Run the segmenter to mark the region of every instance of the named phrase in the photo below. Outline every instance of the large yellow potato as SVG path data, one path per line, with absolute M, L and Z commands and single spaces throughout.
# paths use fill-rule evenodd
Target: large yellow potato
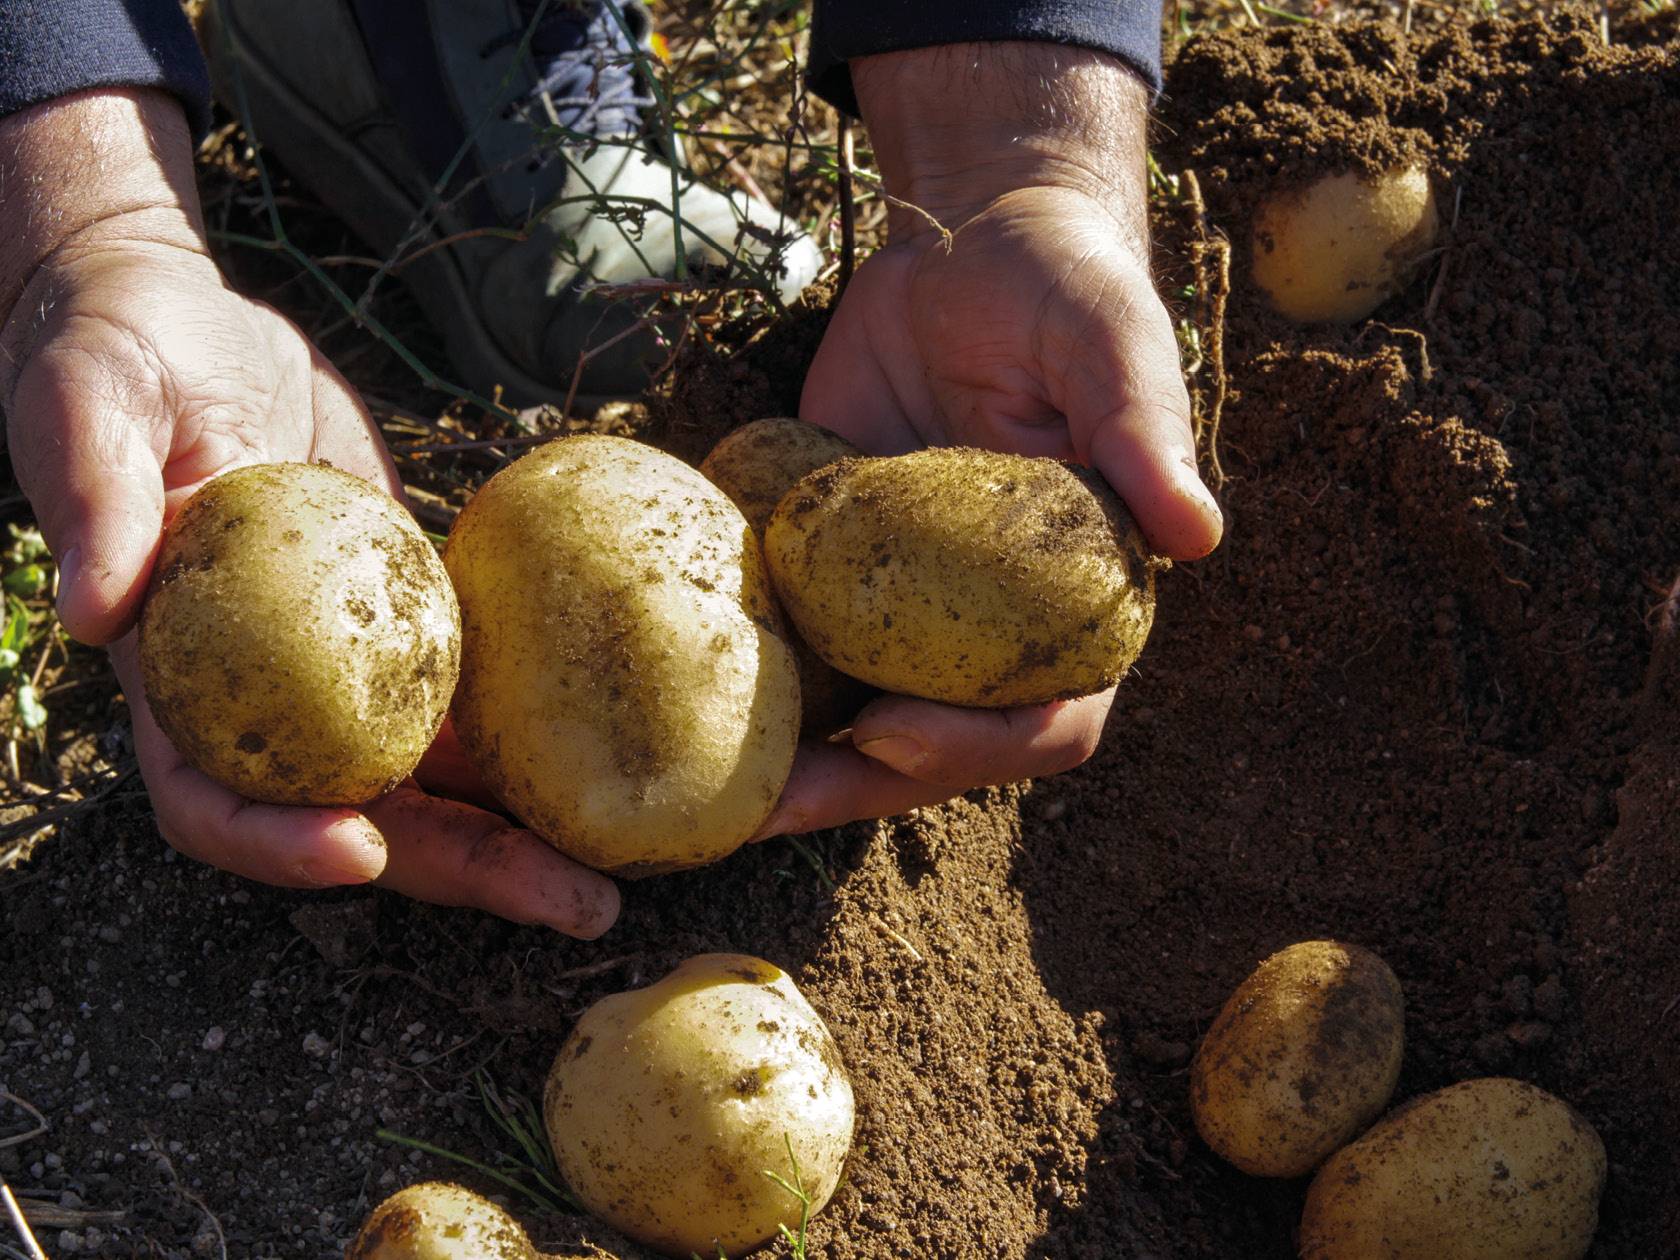
M 190 498 L 170 527 L 161 548 L 140 623 L 139 651 L 146 696 L 160 726 L 191 765 L 255 801 L 297 805 L 359 805 L 383 794 L 411 773 L 441 726 L 457 678 L 459 622 L 455 598 L 437 554 L 409 515 L 383 490 L 330 466 L 286 463 L 242 467 L 210 481 Z
M 443 557 L 460 599 L 463 629 L 461 677 L 452 710 L 461 743 L 499 798 L 532 829 L 578 861 L 611 873 L 639 877 L 695 866 L 726 856 L 752 835 L 772 810 L 788 777 L 797 740 L 800 705 L 797 677 L 753 533 L 737 508 L 695 469 L 653 448 L 621 438 L 583 435 L 542 446 L 493 477 L 458 516 Z
M 1373 178 L 1351 173 L 1331 174 L 1306 187 L 1286 189 L 1260 205 L 1253 218 L 1252 269 L 1254 280 L 1278 312 L 1298 322 L 1350 322 L 1365 317 L 1400 288 L 1420 256 L 1433 246 L 1438 228 L 1436 203 L 1428 173 L 1419 167 L 1400 167 Z
M 839 1182 L 855 1125 L 853 1092 L 830 1032 L 786 974 L 767 962 L 744 955 L 710 954 L 691 957 L 657 984 L 604 998 L 583 1014 L 554 1061 L 545 1090 L 544 1111 L 550 1141 L 565 1181 L 586 1208 L 632 1238 L 675 1256 L 739 1254 L 776 1234 L 778 1225 L 799 1226 L 801 1203 L 766 1174 L 766 1169 L 794 1183 L 789 1148 L 799 1167 L 799 1183 L 817 1211 L 829 1200 Z
M 1154 567 L 1128 513 L 1099 476 L 1060 462 L 963 448 L 940 448 L 894 457 L 843 460 L 808 476 L 781 501 L 766 530 L 766 553 L 777 593 L 801 636 L 832 667 L 889 691 L 971 707 L 1008 707 L 1096 693 L 1116 683 L 1140 653 L 1154 616 Z
M 1258 1176 L 1293 1177 L 1305 1174 L 1366 1127 L 1385 1107 L 1397 1083 L 1403 1053 L 1403 999 L 1398 979 L 1381 959 L 1361 947 L 1330 941 L 1311 941 L 1294 945 L 1267 958 L 1231 995 L 1198 1049 L 1191 1068 L 1191 1105 L 1198 1132 L 1215 1152 L 1244 1171 Z
M 1469 1080 L 1415 1100 L 1389 1114 L 1363 1137 L 1326 1160 L 1310 1187 L 1299 1235 L 1302 1260 L 1579 1260 L 1589 1251 L 1607 1168 L 1605 1148 L 1594 1129 L 1563 1101 L 1531 1085 L 1504 1077 Z
M 752 422 L 725 435 L 705 458 L 699 469 L 736 503 L 762 542 L 764 529 L 780 500 L 805 476 L 840 459 L 862 454 L 852 443 L 828 429 L 792 418 L 772 418 Z M 795 634 L 789 637 L 799 673 L 804 731 L 827 734 L 850 721 L 870 696 L 870 688 L 829 666 Z
M 521 1225 L 507 1212 L 470 1190 L 452 1183 L 432 1182 L 410 1186 L 389 1196 L 372 1211 L 346 1253 L 346 1260 L 542 1260 Z

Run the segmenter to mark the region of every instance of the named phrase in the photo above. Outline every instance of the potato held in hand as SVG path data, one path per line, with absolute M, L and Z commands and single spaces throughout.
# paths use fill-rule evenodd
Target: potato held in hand
M 407 1187 L 386 1198 L 371 1213 L 346 1253 L 346 1260 L 542 1260 L 522 1227 L 506 1211 L 475 1193 L 454 1183 L 430 1182 Z
M 895 457 L 844 460 L 806 478 L 782 500 L 766 531 L 766 553 L 777 592 L 802 637 L 829 665 L 888 691 L 959 705 L 1000 708 L 1092 694 L 1115 684 L 1140 653 L 1154 616 L 1154 566 L 1125 508 L 1098 476 L 1053 460 L 943 447 Z
M 458 516 L 444 558 L 460 599 L 463 625 L 462 669 L 452 712 L 461 743 L 499 798 L 532 829 L 579 862 L 623 876 L 651 875 L 717 861 L 749 838 L 773 809 L 791 769 L 799 718 L 798 682 L 753 534 L 738 509 L 694 469 L 648 446 L 614 437 L 586 436 L 555 441 L 522 458 L 492 478 Z
M 1398 1081 L 1403 1049 L 1403 998 L 1398 980 L 1384 962 L 1366 949 L 1332 941 L 1312 941 L 1294 945 L 1267 958 L 1232 994 L 1199 1047 L 1191 1068 L 1191 1105 L 1198 1131 L 1215 1152 L 1248 1174 L 1291 1178 L 1304 1174 L 1366 1127 L 1385 1107 Z
M 1506 1077 L 1469 1080 L 1415 1100 L 1389 1114 L 1364 1136 L 1328 1159 L 1311 1184 L 1301 1225 L 1300 1246 L 1302 1260 L 1580 1260 L 1590 1248 L 1607 1169 L 1605 1148 L 1593 1128 L 1562 1101 L 1533 1086 Z
M 790 1147 L 814 1212 L 829 1201 L 841 1175 L 854 1127 L 854 1096 L 832 1035 L 786 974 L 767 962 L 744 955 L 709 954 L 692 957 L 656 984 L 605 998 L 586 1011 L 556 1057 L 545 1090 L 544 1113 L 550 1140 L 564 1179 L 586 1208 L 629 1236 L 671 1255 L 737 1255 L 774 1235 L 781 1224 L 798 1227 L 801 1206 L 792 1194 L 765 1174 L 767 1169 L 793 1183 Z
M 170 528 L 161 549 L 140 624 L 140 659 L 147 698 L 161 729 L 194 767 L 250 799 L 287 805 L 359 805 L 380 796 L 410 774 L 440 728 L 457 676 L 460 623 L 454 595 L 434 549 L 403 508 L 377 486 L 327 466 L 292 463 L 241 467 L 209 482 L 189 499 Z

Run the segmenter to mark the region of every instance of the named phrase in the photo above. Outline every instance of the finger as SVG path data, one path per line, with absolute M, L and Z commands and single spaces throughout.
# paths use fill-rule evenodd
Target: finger
M 1114 694 L 1113 688 L 1097 695 L 1040 705 L 994 710 L 961 708 L 898 696 L 886 696 L 868 704 L 852 725 L 852 744 L 861 753 L 908 777 L 954 791 L 1057 774 L 1083 763 L 1096 751 Z
M 432 795 L 472 803 L 488 809 L 500 809 L 500 803 L 466 753 L 456 733 L 451 719 L 447 716 L 438 734 L 415 770 L 414 777 L 422 789 Z
M 378 429 L 355 390 L 294 325 L 284 325 L 302 344 L 312 366 L 312 396 L 315 415 L 314 437 L 310 454 L 311 461 L 323 461 L 383 486 L 400 500 L 404 499 L 402 484 L 388 449 Z
M 164 496 L 160 459 L 133 409 L 137 383 L 125 380 L 99 354 L 52 345 L 37 352 L 18 381 L 8 409 L 10 446 L 18 483 L 30 500 L 59 568 L 58 613 L 68 632 L 85 643 L 106 644 L 123 634 L 135 618 L 151 568 L 163 522 Z
M 1102 474 L 1127 505 L 1153 550 L 1177 560 L 1191 560 L 1206 555 L 1218 545 L 1224 530 L 1223 514 L 1199 476 L 1194 455 L 1175 439 L 1179 429 L 1175 409 L 1137 401 L 1098 424 L 1090 449 L 1089 462 Z
M 850 747 L 808 740 L 801 745 L 792 773 L 776 808 L 753 839 L 808 832 L 863 819 L 892 817 L 918 807 L 939 803 L 957 794 L 953 790 L 910 778 Z
M 512 825 L 499 816 L 463 803 L 428 796 L 411 782 L 367 808 L 367 817 L 380 828 L 390 847 L 390 859 L 378 884 L 412 897 L 442 905 L 474 907 L 519 923 L 541 924 L 571 936 L 590 940 L 603 934 L 618 917 L 621 896 L 612 880 L 565 857 L 532 833 Z

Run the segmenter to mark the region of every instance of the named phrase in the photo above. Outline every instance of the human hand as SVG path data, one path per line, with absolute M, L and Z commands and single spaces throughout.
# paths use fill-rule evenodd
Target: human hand
M 200 485 L 230 468 L 261 461 L 324 461 L 403 494 L 376 427 L 348 385 L 289 320 L 227 288 L 207 251 L 198 217 L 186 123 L 172 99 L 150 91 L 84 92 L 0 121 L 0 152 L 17 155 L 11 178 L 0 186 L 0 382 L 13 466 L 60 566 L 58 612 L 72 636 L 107 645 L 131 709 L 138 757 L 164 837 L 186 855 L 263 882 L 301 888 L 373 882 L 424 900 L 470 906 L 588 938 L 607 930 L 620 903 L 615 885 L 487 810 L 426 794 L 413 779 L 365 809 L 281 807 L 244 799 L 190 767 L 159 729 L 148 708 L 138 669 L 135 622 L 165 524 Z M 463 796 L 474 788 L 447 733 L 418 773 Z
M 805 384 L 801 417 L 833 428 L 870 453 L 894 455 L 929 445 L 970 445 L 1078 461 L 1098 469 L 1126 502 L 1153 548 L 1178 560 L 1199 557 L 1218 544 L 1220 512 L 1197 475 L 1188 404 L 1170 321 L 1149 272 L 1144 162 L 1147 91 L 1128 69 L 1102 54 L 1045 44 L 952 45 L 854 61 L 853 79 L 893 204 L 889 244 L 859 268 L 837 309 Z M 894 695 L 866 705 L 852 726 L 851 745 L 806 744 L 766 836 L 893 814 L 978 786 L 1058 773 L 1082 762 L 1096 750 L 1114 691 L 1075 700 L 1001 711 L 956 708 Z

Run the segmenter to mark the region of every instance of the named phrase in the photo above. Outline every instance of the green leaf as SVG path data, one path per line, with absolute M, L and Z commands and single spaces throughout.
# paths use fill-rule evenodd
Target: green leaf
M 0 637 L 0 648 L 19 654 L 28 643 L 29 618 L 27 609 L 14 599 L 8 601 L 12 608 L 12 612 Z
M 10 551 L 19 561 L 27 563 L 39 560 L 48 555 L 48 549 L 38 530 L 32 527 L 20 529 L 16 524 L 7 524 L 8 531 L 14 542 Z
M 17 689 L 17 711 L 26 730 L 33 731 L 41 729 L 48 721 L 48 710 L 41 704 L 34 685 L 26 682 L 20 684 Z
M 49 579 L 46 569 L 40 564 L 31 563 L 23 565 L 8 572 L 0 580 L 0 584 L 7 592 L 26 599 L 37 597 L 46 589 Z

